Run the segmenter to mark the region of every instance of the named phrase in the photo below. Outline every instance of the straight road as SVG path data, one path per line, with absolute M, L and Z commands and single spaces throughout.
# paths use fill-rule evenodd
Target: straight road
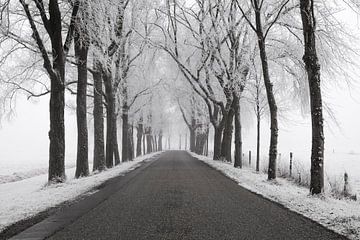
M 346 239 L 301 216 L 244 189 L 233 181 L 201 162 L 191 157 L 188 153 L 180 151 L 170 151 L 164 153 L 155 161 L 151 162 L 119 188 L 105 200 L 50 237 L 51 240 L 66 239 L 86 239 L 155 240 L 237 240 L 268 239 L 274 240 L 278 239 L 289 240 L 297 239 L 316 240 Z M 127 178 L 118 179 L 119 184 Z

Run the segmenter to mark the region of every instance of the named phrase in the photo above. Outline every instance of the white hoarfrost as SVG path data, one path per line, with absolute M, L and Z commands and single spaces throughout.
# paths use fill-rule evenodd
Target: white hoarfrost
M 293 182 L 289 180 L 279 178 L 275 181 L 267 182 L 267 175 L 263 173 L 257 173 L 253 170 L 249 169 L 240 169 L 234 168 L 232 164 L 227 163 L 220 161 L 215 161 L 209 158 L 191 153 L 190 154 L 214 168 L 220 171 L 227 176 L 235 181 L 241 186 L 253 192 L 271 200 L 279 203 L 287 208 L 313 220 L 334 231 L 346 236 L 351 239 L 360 239 L 360 204 L 355 201 L 343 199 L 341 200 L 333 198 L 327 194 L 317 197 L 311 196 L 308 189 L 297 185 Z
M 0 232 L 10 225 L 21 220 L 34 216 L 40 212 L 55 206 L 64 202 L 73 200 L 83 194 L 87 193 L 104 182 L 109 179 L 126 173 L 136 168 L 142 163 L 159 154 L 158 152 L 136 158 L 134 161 L 124 163 L 100 173 L 92 175 L 88 177 L 77 179 L 73 177 L 75 173 L 75 168 L 67 169 L 68 180 L 64 183 L 61 184 L 47 185 L 47 174 L 43 174 L 35 177 L 28 178 L 24 180 L 2 184 L 0 184 Z

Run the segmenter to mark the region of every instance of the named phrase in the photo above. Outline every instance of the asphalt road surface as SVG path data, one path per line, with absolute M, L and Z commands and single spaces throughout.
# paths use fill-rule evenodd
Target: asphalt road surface
M 142 167 L 128 179 L 124 177 L 117 180 L 118 189 L 100 203 L 53 235 L 48 239 L 89 239 L 151 240 L 184 239 L 202 240 L 269 239 L 273 240 L 280 239 L 286 240 L 299 239 L 329 240 L 334 239 L 346 239 L 301 216 L 244 189 L 233 181 L 201 162 L 191 157 L 188 153 L 180 151 L 171 151 L 162 154 L 158 159 Z M 126 185 L 120 183 L 126 181 Z

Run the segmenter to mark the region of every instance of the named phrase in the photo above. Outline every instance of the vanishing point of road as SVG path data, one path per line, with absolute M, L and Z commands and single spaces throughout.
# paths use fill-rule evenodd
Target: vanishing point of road
M 133 171 L 109 181 L 101 186 L 97 192 L 62 210 L 57 214 L 27 230 L 12 239 L 40 239 L 43 235 L 52 240 L 67 239 L 106 240 L 110 239 L 129 240 L 252 240 L 281 240 L 292 240 L 296 239 L 317 240 L 347 239 L 328 230 L 316 223 L 246 190 L 220 172 L 193 158 L 185 151 L 170 151 L 162 154 Z

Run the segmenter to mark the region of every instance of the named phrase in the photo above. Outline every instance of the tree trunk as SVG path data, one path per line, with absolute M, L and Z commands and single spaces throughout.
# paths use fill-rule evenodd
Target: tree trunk
M 104 142 L 104 122 L 103 99 L 102 94 L 103 90 L 101 68 L 100 63 L 96 60 L 94 60 L 94 70 L 93 74 L 94 88 L 94 106 L 93 110 L 94 120 L 94 146 L 93 167 L 93 171 L 103 171 L 106 167 L 105 161 Z
M 153 151 L 152 146 L 152 138 L 151 131 L 151 127 L 147 127 L 145 134 L 146 132 L 146 138 L 147 150 L 147 154 L 149 154 Z
M 87 67 L 88 47 L 87 43 L 83 42 L 81 39 L 81 34 L 79 30 L 77 30 L 75 36 L 75 55 L 78 63 L 77 68 L 78 72 L 77 95 L 77 106 L 76 110 L 77 118 L 78 140 L 77 145 L 77 160 L 75 177 L 77 178 L 87 176 L 89 175 L 88 154 L 88 140 L 87 117 Z
M 196 133 L 195 129 L 192 128 L 188 130 L 190 130 L 190 150 L 191 152 L 195 152 L 196 150 Z
M 221 151 L 222 137 L 223 127 L 221 126 L 217 126 L 219 127 L 214 127 L 214 151 L 213 160 L 219 160 L 221 157 Z
M 163 134 L 161 130 L 160 131 L 158 139 L 158 151 L 162 151 L 163 146 L 162 148 L 162 142 Z
M 53 27 L 55 32 L 51 37 L 52 52 L 53 60 L 53 68 L 56 73 L 59 73 L 50 78 L 51 82 L 50 105 L 50 126 L 49 137 L 50 141 L 49 154 L 49 171 L 48 180 L 51 182 L 62 182 L 66 179 L 65 172 L 65 128 L 64 124 L 65 90 L 64 84 L 65 80 L 65 55 L 64 55 L 61 31 L 61 18 L 59 10 L 57 9 L 59 16 L 56 14 L 56 19 L 52 20 Z
M 129 128 L 128 139 L 128 158 L 131 162 L 134 158 L 134 151 L 133 134 L 133 125 L 131 124 Z
M 145 134 L 143 136 L 143 144 L 142 142 L 143 149 L 142 147 L 143 151 L 143 155 L 147 154 L 146 153 L 146 131 Z
M 123 162 L 127 162 L 129 159 L 129 152 L 128 154 L 129 146 L 129 133 L 128 114 L 128 107 L 126 102 L 123 103 L 122 123 L 122 160 Z M 124 98 L 126 98 L 125 95 Z M 125 99 L 124 101 L 126 101 Z
M 115 129 L 114 118 L 116 123 L 115 108 L 115 99 L 112 82 L 111 77 L 106 73 L 103 74 L 104 79 L 106 94 L 107 105 L 106 108 L 107 119 L 106 132 L 106 164 L 107 168 L 112 168 L 114 165 L 114 150 L 115 144 L 114 133 Z
M 240 106 L 240 100 L 236 93 L 234 93 L 234 104 L 235 124 L 235 156 L 234 167 L 237 168 L 242 168 L 242 132 Z
M 157 136 L 156 133 L 153 137 L 154 141 L 154 151 L 157 152 L 158 150 L 157 142 L 158 144 L 157 140 Z
M 319 194 L 323 192 L 324 186 L 324 140 L 323 123 L 322 100 L 320 78 L 320 66 L 316 49 L 316 39 L 315 35 L 316 27 L 316 22 L 314 14 L 314 4 L 313 0 L 300 0 L 300 9 L 302 18 L 305 48 L 305 53 L 303 58 L 308 76 L 308 79 L 310 91 L 310 100 L 312 124 L 312 140 L 311 163 L 311 175 L 310 192 L 313 194 Z
M 264 83 L 267 95 L 267 97 L 270 113 L 270 125 L 271 132 L 269 152 L 269 161 L 268 176 L 268 180 L 276 179 L 276 161 L 277 155 L 278 133 L 277 108 L 276 102 L 273 90 L 273 85 L 270 78 L 268 62 L 266 50 L 266 46 L 262 27 L 261 12 L 258 4 L 258 0 L 254 1 L 256 11 L 255 9 L 256 27 L 259 47 L 263 73 Z
M 114 155 L 115 165 L 119 165 L 121 163 L 119 150 L 117 134 L 118 133 L 117 128 L 117 121 L 116 114 L 114 114 L 115 118 L 113 120 L 113 130 L 114 128 L 112 139 L 113 137 L 114 147 L 113 146 Z
M 208 125 L 206 136 L 206 145 L 205 156 L 209 156 L 209 127 Z
M 228 112 L 226 117 L 225 118 L 225 123 L 223 132 L 223 136 L 221 148 L 221 157 L 219 158 L 222 158 L 229 162 L 231 162 L 231 149 L 233 129 L 234 110 L 233 107 L 231 107 Z
M 141 155 L 142 153 L 141 148 L 143 133 L 143 126 L 142 119 L 140 119 L 138 123 L 137 130 L 137 138 L 136 155 L 137 157 Z
M 270 80 L 267 58 L 265 48 L 265 42 L 259 41 L 262 50 L 261 51 L 262 60 L 265 86 L 267 94 L 268 101 L 270 112 L 271 137 L 270 138 L 269 159 L 268 176 L 268 180 L 276 179 L 276 159 L 277 155 L 278 133 L 277 109 L 276 102 L 273 91 L 273 85 Z
M 257 152 L 256 167 L 256 171 L 259 172 L 260 168 L 260 133 L 261 135 L 260 130 L 261 119 L 260 112 L 260 108 L 258 104 L 257 107 Z
M 49 169 L 48 180 L 51 182 L 63 182 L 65 179 L 65 167 L 64 163 L 65 147 L 65 138 L 64 115 L 64 89 L 62 85 L 55 83 L 59 80 L 51 80 L 52 84 L 50 98 L 50 126 L 49 137 L 50 141 L 49 158 Z
M 207 136 L 206 132 L 202 133 L 198 133 L 196 136 L 196 149 L 195 153 L 200 155 L 204 155 L 206 142 Z

